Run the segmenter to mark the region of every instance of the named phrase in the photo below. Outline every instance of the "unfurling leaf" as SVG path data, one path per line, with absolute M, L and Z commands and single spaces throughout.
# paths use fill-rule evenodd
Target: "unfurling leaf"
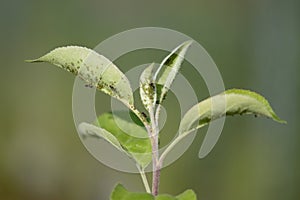
M 191 190 L 187 190 L 181 194 L 175 197 L 166 194 L 162 194 L 155 197 L 152 195 L 147 193 L 143 193 L 129 192 L 125 187 L 120 184 L 118 184 L 114 189 L 112 193 L 111 194 L 110 200 L 197 200 L 196 194 Z
M 281 123 L 285 123 L 285 121 L 281 120 L 275 113 L 266 99 L 262 96 L 254 92 L 247 90 L 235 89 L 231 89 L 220 94 L 206 99 L 202 101 L 194 106 L 186 113 L 182 119 L 179 130 L 179 134 L 183 134 L 193 129 L 196 129 L 208 124 L 211 121 L 226 115 L 230 115 L 241 114 L 239 115 L 248 114 L 253 114 L 256 116 L 264 116 L 273 119 L 273 120 Z M 197 120 L 199 123 L 195 126 L 193 126 Z
M 153 79 L 153 73 L 154 63 L 153 63 L 145 69 L 142 73 L 140 77 L 140 96 L 143 104 L 147 110 L 148 111 L 150 111 L 151 107 L 154 108 L 157 96 L 156 91 L 156 86 Z
M 186 41 L 174 49 L 163 61 L 160 65 L 156 72 L 154 76 L 154 80 L 155 80 L 157 84 L 161 85 L 162 87 L 160 91 L 159 99 L 157 99 L 157 104 L 161 104 L 165 98 L 170 87 L 179 71 L 180 68 L 187 50 L 192 43 L 192 41 Z
M 131 121 L 129 114 L 126 112 L 119 112 L 111 113 L 105 113 L 99 116 L 97 123 L 100 127 L 93 125 L 85 123 L 80 124 L 79 130 L 83 130 L 82 133 L 87 136 L 97 136 L 106 140 L 109 142 L 119 150 L 124 152 L 132 158 L 144 169 L 151 161 L 152 157 L 151 151 L 152 149 L 150 140 L 148 136 L 147 132 L 144 127 L 138 125 L 133 121 Z
M 57 66 L 80 77 L 83 80 L 91 87 L 95 87 L 100 90 L 109 95 L 121 101 L 129 107 L 133 106 L 133 96 L 130 84 L 128 80 L 124 74 L 109 60 L 103 56 L 92 50 L 84 47 L 74 46 L 70 46 L 66 47 L 61 47 L 55 49 L 49 53 L 37 59 L 33 60 L 28 60 L 28 62 L 46 62 Z

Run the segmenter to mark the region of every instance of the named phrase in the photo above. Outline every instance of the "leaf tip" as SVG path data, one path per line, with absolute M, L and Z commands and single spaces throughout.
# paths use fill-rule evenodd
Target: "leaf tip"
M 188 40 L 184 42 L 185 45 L 190 46 L 193 42 L 193 40 Z
M 273 114 L 273 120 L 279 123 L 283 124 L 287 124 L 287 121 L 283 120 L 280 118 L 275 114 Z
M 120 199 L 128 194 L 128 192 L 122 184 L 118 183 L 113 190 L 110 196 L 110 198 L 111 200 Z
M 45 54 L 44 56 L 34 59 L 30 59 L 24 60 L 24 62 L 29 63 L 45 62 L 47 61 L 45 58 Z
M 179 46 L 183 49 L 185 49 L 185 53 L 186 52 L 188 48 L 192 45 L 193 41 L 194 40 L 188 40 L 184 42 Z
M 29 63 L 42 62 L 38 59 L 27 59 L 29 60 L 24 60 L 25 63 Z
M 235 94 L 246 95 L 257 100 L 258 101 L 266 108 L 267 113 L 263 114 L 267 117 L 275 121 L 276 122 L 283 124 L 287 124 L 288 123 L 284 120 L 280 119 L 274 111 L 270 104 L 265 97 L 264 97 L 258 93 L 254 92 L 250 90 L 240 89 L 230 89 L 225 91 L 225 94 Z
M 116 188 L 124 188 L 125 190 L 125 188 L 121 183 L 117 183 L 115 187 Z

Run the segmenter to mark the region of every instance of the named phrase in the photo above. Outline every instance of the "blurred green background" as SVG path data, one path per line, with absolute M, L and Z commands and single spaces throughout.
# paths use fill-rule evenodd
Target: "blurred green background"
M 204 46 L 216 63 L 222 75 L 226 88 L 238 87 L 252 89 L 263 94 L 270 102 L 280 117 L 288 121 L 287 125 L 278 124 L 268 119 L 249 117 L 231 117 L 227 119 L 221 138 L 215 148 L 205 159 L 199 160 L 198 153 L 205 131 L 201 131 L 191 147 L 176 163 L 162 170 L 161 193 L 177 194 L 188 188 L 193 188 L 197 193 L 199 199 L 230 200 L 291 200 L 300 199 L 300 157 L 299 134 L 300 126 L 298 119 L 300 92 L 300 81 L 298 77 L 300 73 L 300 3 L 296 0 L 277 1 L 265 0 L 232 0 L 218 1 L 214 0 L 158 1 L 93 1 L 67 0 L 63 1 L 5 0 L 0 3 L 1 40 L 0 119 L 0 199 L 7 200 L 84 200 L 105 200 L 116 183 L 121 181 L 129 190 L 144 191 L 138 175 L 122 173 L 108 168 L 93 158 L 81 143 L 74 126 L 72 115 L 72 99 L 73 76 L 47 64 L 25 64 L 23 60 L 37 57 L 58 46 L 76 44 L 93 48 L 100 42 L 112 35 L 131 28 L 150 26 L 170 28 L 187 34 Z M 139 64 L 139 56 L 127 59 L 126 55 L 117 62 L 123 71 L 129 70 L 132 63 Z M 202 85 L 199 89 L 199 98 L 208 96 L 207 90 Z M 167 53 L 161 52 L 156 55 L 163 57 Z

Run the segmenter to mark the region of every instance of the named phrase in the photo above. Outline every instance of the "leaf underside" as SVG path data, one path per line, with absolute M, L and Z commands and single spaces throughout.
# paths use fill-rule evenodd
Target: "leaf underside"
M 124 188 L 125 187 L 120 184 L 118 184 L 114 189 L 111 195 L 110 200 L 197 200 L 196 194 L 191 190 L 187 190 L 181 194 L 175 197 L 166 194 L 162 194 L 155 197 L 153 195 L 146 193 L 138 193 L 130 192 Z
M 84 139 L 87 137 L 92 137 L 104 139 L 120 151 L 130 156 L 130 154 L 127 154 L 127 153 L 120 143 L 118 139 L 111 133 L 102 128 L 99 127 L 92 124 L 87 123 L 83 122 L 84 123 L 79 124 L 78 129 L 80 133 Z
M 222 93 L 206 99 L 202 101 L 194 106 L 186 113 L 182 119 L 179 130 L 179 134 L 183 134 L 187 132 L 192 129 L 199 128 L 207 124 L 213 120 L 217 119 L 226 115 L 235 115 L 252 114 L 256 116 L 264 116 L 272 119 L 277 122 L 282 123 L 286 123 L 277 116 L 268 102 L 264 97 L 254 92 L 248 90 L 236 89 L 231 89 Z M 195 123 L 197 120 L 199 123 Z
M 79 77 L 86 82 L 89 87 L 95 87 L 105 93 L 113 97 L 118 99 L 128 106 L 128 107 L 133 106 L 133 96 L 131 87 L 129 82 L 126 76 L 109 60 L 103 56 L 92 50 L 84 47 L 74 46 L 68 46 L 66 47 L 61 47 L 57 48 L 45 55 L 37 59 L 33 60 L 29 60 L 26 62 L 46 62 L 57 66 Z

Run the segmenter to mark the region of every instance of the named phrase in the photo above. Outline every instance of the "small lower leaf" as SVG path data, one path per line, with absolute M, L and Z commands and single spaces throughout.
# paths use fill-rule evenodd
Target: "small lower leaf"
M 118 184 L 114 189 L 111 195 L 110 200 L 154 200 L 154 198 L 151 194 L 147 193 L 135 193 L 127 191 L 121 184 Z
M 197 197 L 194 191 L 190 189 L 188 190 L 187 190 L 181 194 L 177 196 L 176 195 L 177 200 L 197 200 Z
M 110 198 L 112 200 L 121 200 L 128 195 L 129 192 L 125 189 L 123 185 L 120 184 L 116 185 L 116 186 L 112 192 Z
M 123 185 L 119 184 L 114 188 L 114 189 L 110 197 L 110 200 L 197 200 L 196 194 L 191 189 L 187 190 L 179 195 L 175 197 L 171 195 L 165 194 L 161 194 L 155 197 L 152 195 L 148 193 L 143 193 L 129 192 Z
M 164 194 L 156 196 L 155 200 L 178 200 L 178 199 L 170 195 Z

